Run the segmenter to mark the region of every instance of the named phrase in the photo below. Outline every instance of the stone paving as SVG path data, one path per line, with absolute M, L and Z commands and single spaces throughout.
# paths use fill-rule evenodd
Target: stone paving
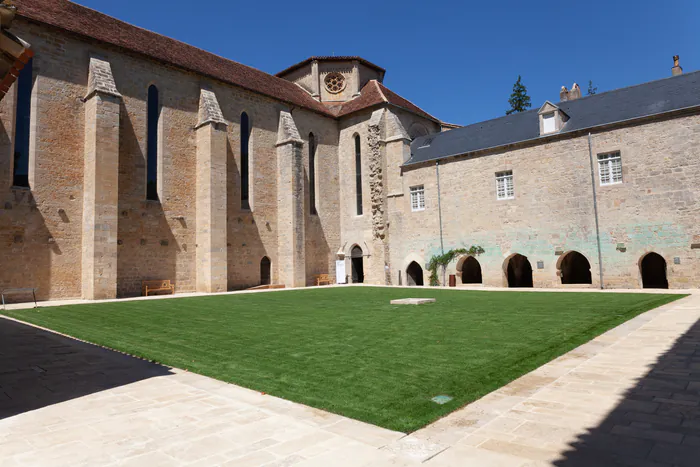
M 700 466 L 700 292 L 692 296 L 643 314 L 452 414 L 408 436 L 187 372 L 170 369 L 9 320 L 0 319 L 0 465 L 5 466 L 201 465 L 260 466 L 547 466 Z

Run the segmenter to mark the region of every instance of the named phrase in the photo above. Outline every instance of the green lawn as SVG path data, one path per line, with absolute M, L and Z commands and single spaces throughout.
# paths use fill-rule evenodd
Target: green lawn
M 682 297 L 678 295 L 457 291 L 451 290 L 355 287 L 310 289 L 294 291 L 80 305 L 5 312 L 8 316 L 47 327 L 91 342 L 195 372 L 395 430 L 411 432 L 492 391 L 636 315 Z M 417 306 L 391 306 L 389 299 L 411 297 L 437 297 L 437 304 Z M 442 406 L 429 401 L 435 395 L 450 395 L 454 400 Z

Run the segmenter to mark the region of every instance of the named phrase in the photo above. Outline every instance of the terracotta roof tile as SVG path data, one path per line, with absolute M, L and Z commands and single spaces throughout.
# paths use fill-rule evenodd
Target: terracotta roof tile
M 440 121 L 415 105 L 392 91 L 382 84 L 375 80 L 370 80 L 361 90 L 360 96 L 340 106 L 337 104 L 327 104 L 327 108 L 336 116 L 341 117 L 374 106 L 387 103 L 399 107 L 428 119 L 438 122 Z
M 91 9 L 66 0 L 15 0 L 20 16 L 136 52 L 157 60 L 181 67 L 279 100 L 325 114 L 330 114 L 324 106 L 295 84 L 253 68 L 221 57 L 184 43 L 132 25 Z
M 138 53 L 142 55 L 238 86 L 245 89 L 330 116 L 339 117 L 383 103 L 389 103 L 434 121 L 438 120 L 373 79 L 363 88 L 359 97 L 343 104 L 321 103 L 312 98 L 307 92 L 294 83 L 159 34 L 129 24 L 94 10 L 66 0 L 15 0 L 19 16 Z M 329 59 L 356 59 L 379 70 L 383 69 L 359 57 L 310 57 Z

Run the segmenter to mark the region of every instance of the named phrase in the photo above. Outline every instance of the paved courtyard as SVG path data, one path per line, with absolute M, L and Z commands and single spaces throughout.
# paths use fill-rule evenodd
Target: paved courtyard
M 158 465 L 305 466 L 571 466 L 637 465 L 642 466 L 697 466 L 700 458 L 700 292 L 637 317 L 464 408 L 412 434 L 394 432 L 180 370 L 167 368 L 6 319 L 0 319 L 0 466 Z

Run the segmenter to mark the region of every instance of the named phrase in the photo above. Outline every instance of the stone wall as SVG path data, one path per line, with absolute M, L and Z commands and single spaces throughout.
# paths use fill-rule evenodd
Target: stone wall
M 85 124 L 85 104 L 90 56 L 98 56 L 110 64 L 118 91 L 123 96 L 119 105 L 118 184 L 110 189 L 118 189 L 117 270 L 117 296 L 140 295 L 142 280 L 172 279 L 178 293 L 197 290 L 197 132 L 201 88 L 208 88 L 217 96 L 226 125 L 226 232 L 227 289 L 243 288 L 260 284 L 260 260 L 267 255 L 272 261 L 272 282 L 278 280 L 277 157 L 275 146 L 280 112 L 287 109 L 286 104 L 110 47 L 19 19 L 14 26 L 17 33 L 33 44 L 35 51 L 31 159 L 32 190 L 11 188 L 15 106 L 14 87 L 0 104 L 0 261 L 9 267 L 0 268 L 0 287 L 37 286 L 40 298 L 75 298 L 83 296 L 81 274 Z M 320 213 L 312 218 L 304 208 L 308 230 L 304 238 L 309 247 L 308 273 L 334 272 L 334 254 L 339 241 L 338 195 L 319 193 Z M 320 186 L 337 186 L 337 121 L 302 109 L 294 109 L 294 118 L 298 120 L 304 142 L 312 130 L 319 140 L 317 176 Z M 147 90 L 152 83 L 158 87 L 160 99 L 159 142 L 159 201 L 146 200 L 146 158 Z M 252 127 L 250 142 L 250 210 L 240 208 L 240 114 L 246 111 Z M 305 150 L 303 163 L 308 169 L 308 154 Z
M 405 129 L 418 122 L 435 132 L 440 131 L 437 124 L 410 113 L 390 107 L 378 111 L 366 110 L 343 119 L 340 124 L 339 154 L 341 231 L 340 251 L 345 254 L 347 275 L 351 276 L 350 252 L 355 245 L 363 249 L 365 282 L 376 284 L 397 283 L 397 272 L 400 267 L 396 264 L 394 251 L 403 251 L 403 217 L 405 210 L 395 208 L 403 199 L 401 186 L 403 178 L 401 166 L 408 155 L 408 142 L 396 140 L 397 126 Z M 360 217 L 356 213 L 355 168 L 355 135 L 359 135 L 361 142 L 362 166 L 363 213 Z M 398 150 L 391 146 L 406 147 Z
M 441 161 L 440 176 L 445 250 L 462 246 L 481 245 L 487 252 L 478 258 L 481 264 L 485 286 L 508 286 L 503 264 L 510 255 L 517 253 L 527 256 L 533 268 L 534 285 L 542 287 L 562 286 L 557 267 L 561 256 L 557 252 L 579 251 L 587 258 L 591 266 L 593 287 L 600 286 L 599 269 L 589 156 L 588 139 L 584 136 L 530 147 Z M 654 251 L 663 256 L 667 262 L 669 284 L 671 288 L 700 287 L 700 250 L 690 248 L 700 234 L 700 159 L 697 149 L 700 145 L 700 115 L 661 121 L 594 134 L 592 144 L 599 214 L 605 287 L 641 288 L 639 261 L 646 252 Z M 413 258 L 423 265 L 440 249 L 435 163 L 404 170 L 404 227 L 401 234 L 402 244 L 391 242 L 392 249 L 398 248 L 406 266 Z M 598 181 L 597 154 L 620 150 L 623 164 L 623 184 L 601 187 Z M 513 170 L 515 199 L 498 201 L 496 196 L 495 172 Z M 410 212 L 408 187 L 425 184 L 426 211 Z M 456 264 L 451 264 L 451 273 L 457 273 Z M 541 260 L 543 269 L 536 267 Z M 673 264 L 676 257 L 681 264 Z

